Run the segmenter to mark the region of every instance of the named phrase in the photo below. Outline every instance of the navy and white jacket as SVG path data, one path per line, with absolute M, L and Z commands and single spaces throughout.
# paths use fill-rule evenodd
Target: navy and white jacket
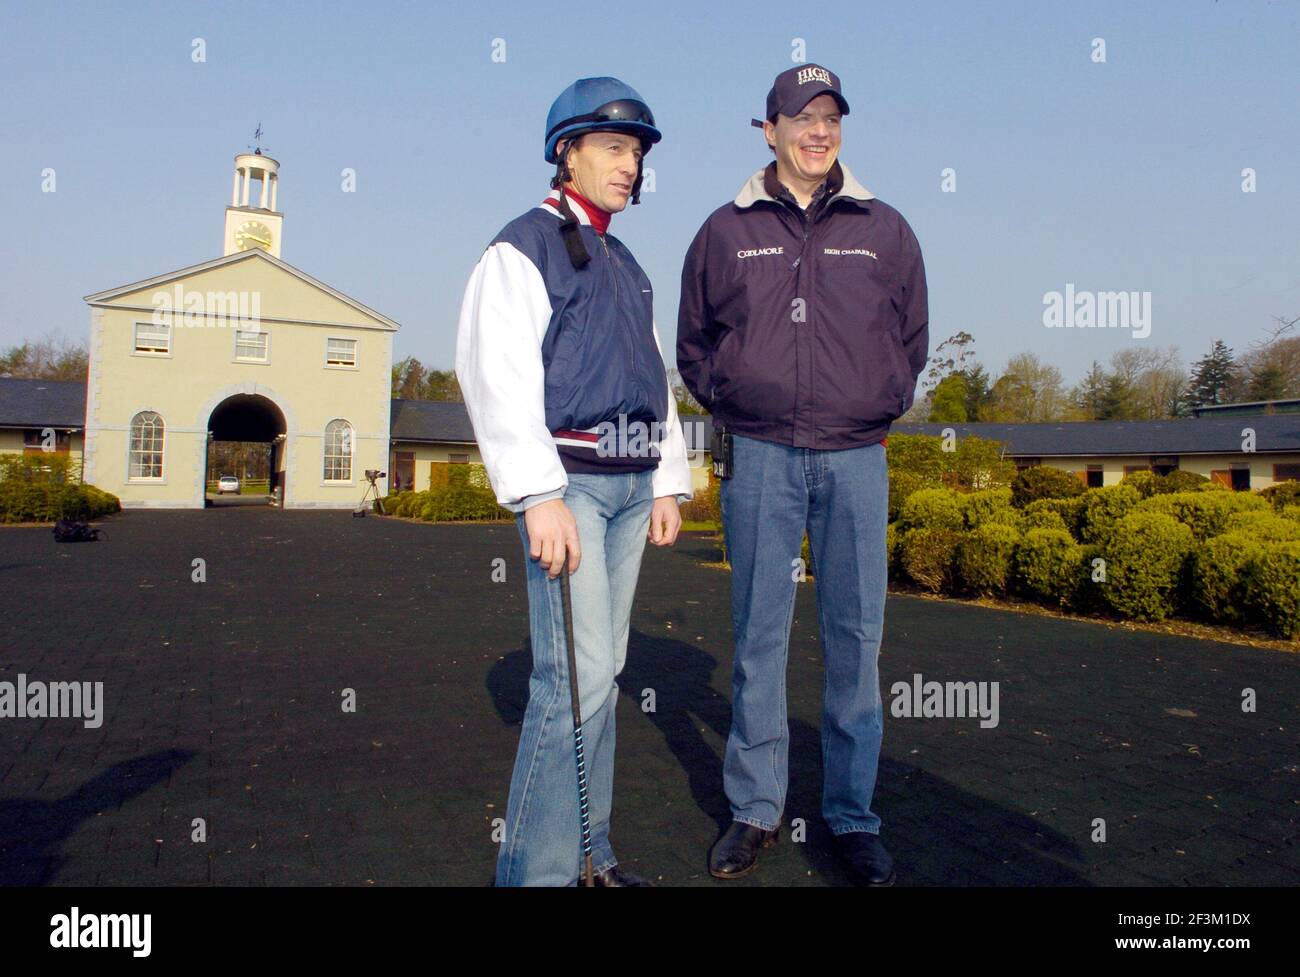
M 514 513 L 565 494 L 569 471 L 653 470 L 653 495 L 690 499 L 692 490 L 684 438 L 667 377 L 652 309 L 653 293 L 648 279 L 626 247 L 612 235 L 598 235 L 582 207 L 571 204 L 591 260 L 582 269 L 574 269 L 559 231 L 558 192 L 552 192 L 545 202 L 506 225 L 483 253 L 467 284 L 459 320 L 456 372 L 489 478 L 499 503 Z M 614 460 L 597 456 L 597 438 L 621 422 L 629 429 L 660 435 L 654 455 Z

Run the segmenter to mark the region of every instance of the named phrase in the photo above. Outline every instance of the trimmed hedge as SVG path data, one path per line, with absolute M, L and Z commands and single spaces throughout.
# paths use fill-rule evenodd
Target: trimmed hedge
M 1013 585 L 1019 592 L 1048 604 L 1065 605 L 1071 603 L 1075 597 L 1083 551 L 1068 532 L 1052 529 L 1030 529 L 1024 536 L 1016 550 L 1014 558 Z
M 1084 495 L 1078 527 L 1078 537 L 1082 543 L 1099 543 L 1131 509 L 1141 501 L 1139 490 L 1130 485 L 1118 485 L 1091 489 Z
M 1118 520 L 1104 538 L 1101 553 L 1105 560 L 1106 582 L 1102 589 L 1102 597 L 1111 608 L 1124 616 L 1140 620 L 1162 620 L 1179 610 L 1180 585 L 1184 582 L 1184 566 L 1196 543 L 1192 529 L 1165 513 L 1150 511 L 1134 511 Z
M 494 521 L 515 519 L 514 513 L 498 505 L 482 465 L 432 465 L 435 474 L 433 481 L 446 484 L 441 487 L 417 492 L 408 490 L 389 496 L 384 502 L 384 511 L 397 516 L 421 519 L 425 521 Z
M 1044 503 L 1052 500 L 1040 500 L 1023 510 L 1024 514 L 1022 528 L 1026 530 L 1033 529 L 1052 529 L 1069 532 L 1065 522 L 1061 515 L 1056 509 L 1045 506 Z
M 985 525 L 994 524 L 1014 527 L 1019 526 L 1022 520 L 1022 513 L 1011 505 L 1012 493 L 1010 487 L 999 487 L 967 493 L 959 497 L 959 504 L 966 529 L 974 529 Z
M 955 588 L 955 556 L 963 535 L 959 530 L 942 527 L 928 528 L 914 528 L 904 532 L 901 545 L 901 563 L 908 576 L 919 585 L 933 592 L 945 591 L 952 592 Z
M 1029 516 L 1044 512 L 1052 512 L 1059 516 L 1067 532 L 1077 540 L 1081 534 L 1081 525 L 1087 498 L 1085 493 L 1071 498 L 1035 500 L 1023 509 L 1024 513 Z
M 1282 541 L 1300 539 L 1300 522 L 1268 510 L 1259 511 L 1253 510 L 1230 514 L 1226 520 L 1223 535 L 1238 533 L 1260 541 Z
M 938 529 L 961 530 L 965 524 L 961 498 L 955 491 L 944 488 L 929 488 L 916 491 L 903 502 L 899 518 L 900 526 L 904 530 L 927 529 Z
M 1163 494 L 1200 489 L 1213 484 L 1207 476 L 1184 470 L 1177 469 L 1165 475 L 1157 477 L 1155 488 L 1156 494 Z
M 1215 491 L 1189 491 L 1154 496 L 1138 503 L 1137 510 L 1168 515 L 1190 527 L 1196 538 L 1203 540 L 1219 535 L 1225 531 L 1228 518 L 1234 513 L 1252 511 L 1267 511 L 1270 505 L 1261 495 L 1243 492 Z
M 956 565 L 958 578 L 965 588 L 983 595 L 1001 595 L 1006 593 L 1013 569 L 1015 553 L 1021 541 L 1021 533 L 1013 526 L 991 522 L 965 533 L 956 550 Z
M 1082 494 L 1086 488 L 1073 473 L 1048 466 L 1034 466 L 1020 471 L 1011 482 L 1013 506 L 1022 508 L 1039 499 L 1056 498 L 1070 498 Z
M 62 518 L 89 520 L 120 511 L 122 505 L 117 497 L 94 486 L 77 482 L 79 468 L 75 460 L 64 454 L 26 455 L 10 454 L 0 455 L 0 522 L 8 523 L 31 522 L 54 522 Z
M 1275 634 L 1284 638 L 1300 638 L 1300 540 L 1265 544 L 1263 555 L 1256 563 L 1248 585 L 1247 601 L 1249 609 Z
M 1192 610 L 1214 622 L 1225 623 L 1243 623 L 1246 619 L 1250 578 L 1265 549 L 1264 545 L 1245 533 L 1231 532 L 1199 542 L 1194 550 L 1189 568 L 1190 590 Z
M 1287 506 L 1300 505 L 1300 481 L 1291 480 L 1283 482 L 1260 491 L 1259 495 L 1263 498 L 1276 510 L 1282 512 Z

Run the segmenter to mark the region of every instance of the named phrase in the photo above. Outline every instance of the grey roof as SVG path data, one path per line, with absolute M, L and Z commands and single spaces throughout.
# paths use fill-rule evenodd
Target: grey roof
M 896 423 L 892 429 L 895 433 L 940 435 L 949 426 L 960 436 L 976 436 L 1006 443 L 1008 455 L 1020 457 L 1221 454 L 1241 454 L 1244 427 L 1255 430 L 1255 450 L 1261 453 L 1300 452 L 1300 414 L 1285 413 L 1272 415 L 1204 416 L 1191 419 L 1128 422 L 1112 421 L 1023 424 L 968 423 L 964 424 Z M 53 381 L 4 377 L 0 379 L 0 427 L 17 428 L 49 427 L 83 429 L 85 416 L 86 384 L 80 381 Z M 391 404 L 391 438 L 396 441 L 475 443 L 473 430 L 464 403 L 392 399 Z M 705 415 L 681 415 L 687 449 L 708 450 L 711 419 Z
M 0 428 L 31 428 L 46 427 L 83 429 L 86 409 L 86 385 L 84 381 L 59 381 L 4 377 L 0 377 Z
M 390 438 L 395 441 L 436 442 L 472 444 L 476 440 L 465 404 L 457 402 L 447 402 L 392 399 Z M 682 415 L 684 437 L 688 450 L 708 449 L 710 433 L 708 416 Z
M 1147 455 L 1242 454 L 1243 429 L 1250 428 L 1255 432 L 1255 452 L 1300 452 L 1300 415 L 1205 416 L 1191 419 L 1148 421 L 1097 421 L 1019 424 L 976 423 L 956 424 L 924 423 L 898 423 L 892 429 L 899 434 L 939 434 L 951 427 L 958 437 L 973 436 L 1005 442 L 1008 455 L 1030 457 Z
M 400 441 L 475 443 L 473 429 L 464 403 L 397 399 L 391 400 L 390 429 L 390 439 Z

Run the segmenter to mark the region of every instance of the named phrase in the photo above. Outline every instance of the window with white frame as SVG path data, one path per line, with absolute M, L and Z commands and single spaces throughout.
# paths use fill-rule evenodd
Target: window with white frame
M 356 367 L 356 340 L 336 338 L 327 338 L 326 365 L 345 366 Z
M 352 475 L 353 433 L 351 423 L 341 419 L 334 419 L 327 425 L 325 433 L 324 458 L 324 480 L 329 481 L 351 481 Z
M 235 357 L 239 360 L 255 362 L 268 362 L 269 338 L 268 333 L 254 330 L 236 330 L 236 342 Z
M 151 322 L 136 322 L 134 328 L 134 350 L 141 353 L 164 354 L 170 353 L 170 326 L 166 324 L 159 324 Z
M 163 471 L 164 422 L 160 415 L 152 411 L 141 411 L 132 418 L 129 435 L 129 462 L 128 477 L 132 479 L 161 479 Z

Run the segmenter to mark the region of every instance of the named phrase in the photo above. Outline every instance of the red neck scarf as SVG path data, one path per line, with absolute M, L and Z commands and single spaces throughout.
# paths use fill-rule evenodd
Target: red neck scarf
M 601 235 L 606 233 L 613 214 L 601 208 L 574 190 L 566 186 L 564 190 L 565 196 L 580 205 L 588 217 L 594 229 Z

